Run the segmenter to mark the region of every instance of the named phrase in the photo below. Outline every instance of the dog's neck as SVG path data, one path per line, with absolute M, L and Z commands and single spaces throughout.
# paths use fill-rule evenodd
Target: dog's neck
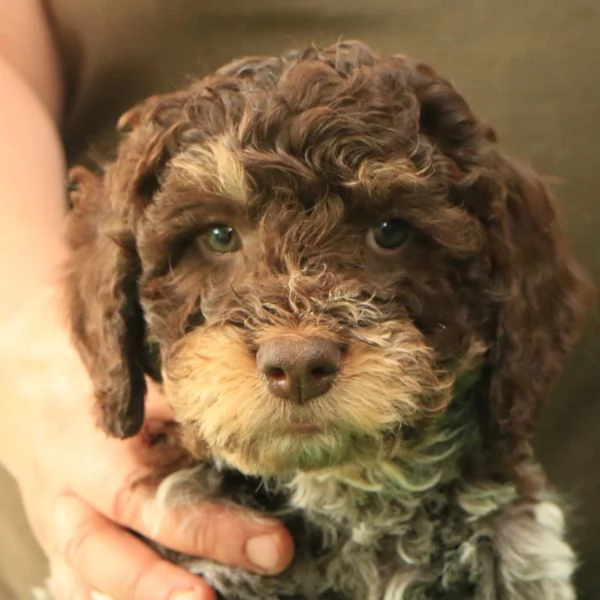
M 331 517 L 338 513 L 340 517 L 376 509 L 376 505 L 382 501 L 387 502 L 391 499 L 397 504 L 407 508 L 419 504 L 423 498 L 449 486 L 456 481 L 465 481 L 465 470 L 469 469 L 473 458 L 481 455 L 481 438 L 477 419 L 471 403 L 464 393 L 453 400 L 451 407 L 444 415 L 432 418 L 426 426 L 422 426 L 402 439 L 400 437 L 387 455 L 370 463 L 345 465 L 313 472 L 300 472 L 283 477 L 263 479 L 266 488 L 285 490 L 294 506 L 308 512 L 314 511 L 326 513 Z

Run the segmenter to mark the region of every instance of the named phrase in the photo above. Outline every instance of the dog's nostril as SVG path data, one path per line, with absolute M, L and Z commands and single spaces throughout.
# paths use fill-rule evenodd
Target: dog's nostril
M 263 377 L 271 393 L 279 397 L 301 403 L 324 394 L 330 389 L 338 372 L 342 353 L 338 345 L 333 342 L 319 338 L 292 336 L 283 336 L 261 344 L 256 355 L 257 368 Z
M 285 381 L 287 379 L 287 375 L 283 368 L 275 367 L 271 367 L 266 369 L 265 370 L 265 374 L 267 379 L 276 381 L 281 382 Z
M 328 363 L 320 365 L 314 366 L 310 369 L 309 374 L 312 378 L 321 379 L 329 377 L 336 374 L 338 369 L 337 364 L 331 363 Z

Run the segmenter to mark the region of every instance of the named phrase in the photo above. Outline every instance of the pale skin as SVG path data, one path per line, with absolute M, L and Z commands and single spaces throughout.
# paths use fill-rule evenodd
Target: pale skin
M 280 572 L 290 563 L 294 551 L 290 535 L 279 522 L 209 502 L 166 515 L 158 532 L 152 529 L 158 515 L 153 502 L 153 488 L 148 485 L 132 486 L 132 482 L 147 473 L 147 450 L 140 436 L 126 441 L 111 440 L 95 428 L 91 414 L 91 384 L 65 329 L 57 297 L 58 279 L 57 272 L 65 253 L 62 240 L 65 168 L 58 129 L 63 101 L 60 62 L 39 0 L 0 0 L 0 281 L 4 282 L 0 299 L 0 459 L 17 480 L 32 529 L 50 561 L 53 590 L 59 600 L 89 599 L 92 588 L 119 600 L 213 599 L 214 593 L 205 582 L 163 560 L 127 530 L 135 530 L 177 550 L 268 574 Z M 148 419 L 160 424 L 171 416 L 164 398 L 153 389 L 148 397 Z

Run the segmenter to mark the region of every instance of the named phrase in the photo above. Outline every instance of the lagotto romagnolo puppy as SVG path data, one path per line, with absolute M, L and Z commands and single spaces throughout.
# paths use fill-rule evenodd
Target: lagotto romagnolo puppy
M 580 328 L 589 289 L 560 232 L 549 192 L 536 174 L 500 151 L 493 130 L 477 118 L 455 88 L 428 66 L 402 56 L 380 57 L 358 41 L 278 56 L 240 59 L 182 90 L 143 101 L 120 120 L 122 135 L 116 158 L 97 175 L 76 168 L 68 233 L 72 251 L 67 273 L 67 301 L 74 339 L 95 383 L 98 423 L 109 434 L 123 438 L 136 434 L 143 424 L 146 375 L 161 381 L 174 411 L 185 460 L 175 465 L 159 492 L 164 503 L 190 502 L 199 496 L 219 497 L 283 518 L 296 540 L 296 559 L 282 576 L 267 577 L 165 551 L 168 557 L 203 576 L 227 600 L 392 600 L 571 600 L 576 596 L 571 580 L 576 558 L 564 539 L 563 516 L 529 447 L 538 414 Z

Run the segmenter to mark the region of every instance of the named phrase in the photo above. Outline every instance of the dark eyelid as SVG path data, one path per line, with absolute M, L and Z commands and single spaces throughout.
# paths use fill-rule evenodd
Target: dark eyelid
M 179 240 L 188 238 L 192 238 L 212 227 L 219 226 L 229 226 L 237 230 L 242 230 L 246 224 L 244 218 L 237 212 L 229 210 L 222 206 L 211 205 L 211 206 L 193 204 L 176 207 L 160 216 L 162 222 L 169 223 L 169 234 L 175 240 Z
M 375 207 L 365 204 L 358 205 L 349 211 L 347 217 L 349 221 L 369 228 L 374 227 L 382 222 L 392 220 L 401 220 L 408 223 L 405 213 L 400 206 L 390 203 L 386 203 L 386 205 L 382 205 Z
M 196 232 L 201 235 L 215 229 L 224 228 L 230 228 L 234 231 L 237 231 L 237 228 L 233 224 L 222 219 L 215 219 L 215 220 L 208 222 L 204 225 Z

